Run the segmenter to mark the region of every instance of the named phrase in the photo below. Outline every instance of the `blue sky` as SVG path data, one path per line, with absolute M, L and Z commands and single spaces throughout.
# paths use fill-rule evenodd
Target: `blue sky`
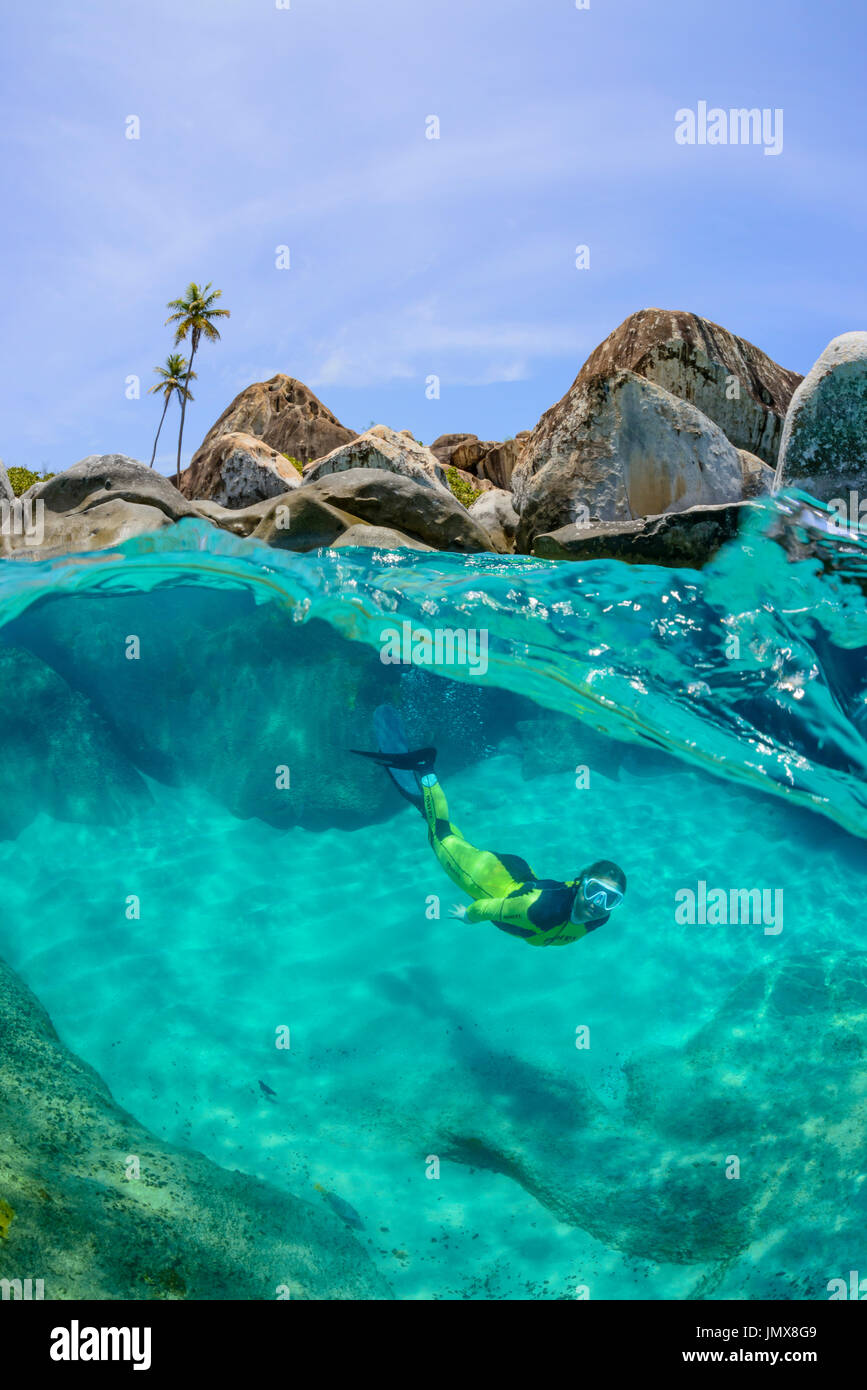
M 44 0 L 39 6 L 3 7 L 0 38 L 3 310 L 0 454 L 8 464 L 60 470 L 91 452 L 118 451 L 149 460 L 160 405 L 145 392 L 171 344 L 164 305 L 192 279 L 214 281 L 231 311 L 220 345 L 203 347 L 185 439 L 185 461 L 238 389 L 281 371 L 307 382 L 344 423 L 358 430 L 380 420 L 429 442 L 441 432 L 464 430 L 499 439 L 529 427 L 564 393 L 590 350 L 631 311 L 650 305 L 693 310 L 756 342 L 785 366 L 805 372 L 833 335 L 867 326 L 864 258 L 867 197 L 865 46 L 867 14 L 861 0 L 734 0 L 716 6 L 691 0 L 592 0 L 584 11 L 571 0 L 295 0 L 283 11 L 271 0 L 90 0 L 84 7 Z M 704 100 L 721 107 L 783 108 L 785 148 L 777 158 L 754 146 L 680 146 L 674 140 L 675 112 Z M 173 467 L 172 417 L 157 458 L 164 473 Z M 575 269 L 578 244 L 590 246 L 590 269 Z M 275 268 L 279 245 L 290 246 L 291 270 Z M 124 138 L 129 115 L 141 119 L 141 139 Z M 130 375 L 141 377 L 141 399 L 126 399 Z M 440 118 L 440 140 L 424 138 L 430 115 Z M 430 375 L 440 377 L 440 399 L 425 395 Z

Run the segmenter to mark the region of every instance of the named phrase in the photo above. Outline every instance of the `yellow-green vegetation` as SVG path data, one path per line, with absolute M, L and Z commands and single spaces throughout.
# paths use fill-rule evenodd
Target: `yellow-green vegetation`
M 303 474 L 304 465 L 302 461 L 284 452 L 283 453 L 283 457 L 287 459 L 287 461 L 295 467 L 299 474 Z
M 9 1228 L 15 1216 L 15 1212 L 9 1203 L 4 1200 L 0 1199 L 0 1239 L 7 1240 Z
M 448 468 L 446 478 L 450 489 L 455 496 L 468 509 L 481 494 L 481 489 L 475 489 L 453 466 Z
M 13 491 L 16 497 L 21 496 L 29 487 L 38 482 L 46 481 L 56 475 L 52 472 L 44 472 L 38 473 L 23 467 L 13 466 L 7 469 L 7 475 Z

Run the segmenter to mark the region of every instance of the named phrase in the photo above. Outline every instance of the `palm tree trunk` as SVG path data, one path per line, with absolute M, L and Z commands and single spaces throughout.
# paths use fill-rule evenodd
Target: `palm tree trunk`
M 165 397 L 164 409 L 161 417 L 155 439 L 151 461 L 149 466 L 153 468 L 157 447 L 158 441 L 161 430 L 166 414 L 171 393 L 167 393 Z
M 180 484 L 182 442 L 188 389 L 197 343 L 195 336 L 191 341 L 191 353 L 184 385 L 184 392 L 182 396 L 181 411 L 176 471 L 176 486 L 179 490 Z

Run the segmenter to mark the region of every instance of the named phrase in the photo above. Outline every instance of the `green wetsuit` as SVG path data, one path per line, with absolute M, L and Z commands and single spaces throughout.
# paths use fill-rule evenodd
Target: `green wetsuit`
M 472 923 L 488 920 L 507 933 L 520 937 L 535 946 L 565 945 L 575 942 L 608 920 L 608 914 L 587 923 L 574 923 L 570 918 L 578 882 L 537 879 L 528 863 L 519 856 L 481 850 L 470 844 L 450 821 L 446 797 L 439 783 L 432 778 L 421 780 L 420 790 L 423 797 L 423 812 L 429 828 L 429 839 L 438 860 L 452 881 L 474 901 L 467 910 L 466 920 Z

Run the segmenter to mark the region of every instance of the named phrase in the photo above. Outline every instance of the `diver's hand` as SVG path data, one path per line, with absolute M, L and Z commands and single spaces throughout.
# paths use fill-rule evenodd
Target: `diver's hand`
M 467 915 L 467 909 L 465 905 L 461 904 L 454 904 L 449 910 L 449 915 L 454 918 L 459 919 L 465 919 Z

